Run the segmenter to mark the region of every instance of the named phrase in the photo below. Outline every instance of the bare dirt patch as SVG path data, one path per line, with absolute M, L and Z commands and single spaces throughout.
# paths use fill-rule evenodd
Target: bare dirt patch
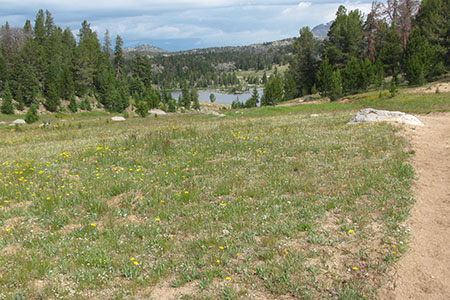
M 409 91 L 411 93 L 436 93 L 437 88 L 439 92 L 450 92 L 450 82 L 440 82 L 442 83 L 437 83 L 424 86 L 416 88 Z
M 409 129 L 412 145 L 416 152 L 413 163 L 416 171 L 417 180 L 414 189 L 416 201 L 406 225 L 411 228 L 411 235 L 410 248 L 391 273 L 393 279 L 386 288 L 380 291 L 380 299 L 450 299 L 450 179 L 450 113 L 437 113 L 433 114 L 418 116 L 425 126 L 414 130 Z

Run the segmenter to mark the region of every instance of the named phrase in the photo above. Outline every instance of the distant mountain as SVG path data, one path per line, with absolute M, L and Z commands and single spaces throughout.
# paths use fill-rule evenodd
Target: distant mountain
M 152 55 L 158 54 L 162 54 L 167 53 L 167 51 L 158 47 L 147 44 L 143 44 L 145 45 L 139 45 L 134 48 L 124 48 L 123 51 L 126 54 L 131 54 L 135 53 Z
M 257 44 L 253 44 L 245 46 L 236 46 L 216 47 L 204 48 L 188 50 L 170 53 L 171 55 L 186 54 L 199 54 L 212 53 L 235 52 L 267 52 L 276 49 L 289 47 L 295 40 L 295 38 L 289 38 L 285 39 L 276 41 L 268 42 Z
M 327 37 L 327 34 L 331 26 L 332 22 L 332 21 L 329 22 L 325 24 L 321 24 L 316 26 L 312 29 L 313 36 L 319 39 L 323 39 Z

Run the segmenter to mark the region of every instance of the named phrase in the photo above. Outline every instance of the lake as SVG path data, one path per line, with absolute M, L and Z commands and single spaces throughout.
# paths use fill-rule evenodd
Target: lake
M 211 102 L 209 97 L 211 93 L 215 95 L 216 99 L 215 103 L 230 104 L 237 99 L 241 102 L 245 102 L 252 96 L 253 88 L 249 92 L 245 92 L 241 94 L 227 94 L 219 92 L 212 90 L 198 90 L 199 98 L 199 102 Z M 182 91 L 171 91 L 172 97 L 177 100 Z M 263 93 L 263 88 L 257 88 L 260 100 Z

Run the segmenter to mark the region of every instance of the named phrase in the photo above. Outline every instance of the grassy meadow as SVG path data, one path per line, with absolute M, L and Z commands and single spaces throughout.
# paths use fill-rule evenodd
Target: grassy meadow
M 28 125 L 20 127 L 0 126 L 0 299 L 119 299 L 129 297 L 195 299 L 295 299 L 367 299 L 376 298 L 376 290 L 388 279 L 387 270 L 406 249 L 408 230 L 403 224 L 413 200 L 410 185 L 415 175 L 409 161 L 414 152 L 400 133 L 401 127 L 386 123 L 350 126 L 346 124 L 357 109 L 366 106 L 415 112 L 450 111 L 449 93 L 419 95 L 403 92 L 393 99 L 375 100 L 375 93 L 353 97 L 349 103 L 332 103 L 233 111 L 228 111 L 225 118 L 203 115 L 181 114 L 147 118 L 131 118 L 124 122 L 109 122 L 110 116 L 100 113 L 61 115 L 47 127 Z

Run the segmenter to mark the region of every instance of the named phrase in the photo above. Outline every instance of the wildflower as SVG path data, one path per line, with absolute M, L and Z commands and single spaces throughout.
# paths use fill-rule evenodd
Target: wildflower
M 220 262 L 220 259 L 217 259 L 216 262 L 218 264 L 220 264 L 221 260 Z
M 224 247 L 223 246 L 219 246 L 220 251 L 221 250 L 224 250 Z
M 163 204 L 166 202 L 164 200 L 160 200 L 160 203 Z
M 138 265 L 140 264 L 136 261 L 134 261 L 133 263 L 134 265 Z
M 94 223 L 90 223 L 91 228 L 92 227 L 96 227 L 96 224 Z
M 155 218 L 156 223 L 157 222 L 160 222 L 160 218 Z
M 132 257 L 131 256 L 130 261 L 134 261 L 135 259 L 136 258 Z
M 356 267 L 351 268 L 356 271 L 359 269 L 359 268 L 355 266 Z
M 231 277 L 226 277 L 225 279 L 228 281 L 232 280 L 231 279 Z
M 350 234 L 354 233 L 354 231 L 355 230 L 351 229 L 347 232 Z
M 220 203 L 220 207 L 221 206 L 223 207 L 227 205 L 226 201 L 225 203 Z
M 240 254 L 241 253 L 236 253 L 236 256 L 239 256 Z
M 189 192 L 187 191 L 185 191 L 184 194 L 189 194 Z

